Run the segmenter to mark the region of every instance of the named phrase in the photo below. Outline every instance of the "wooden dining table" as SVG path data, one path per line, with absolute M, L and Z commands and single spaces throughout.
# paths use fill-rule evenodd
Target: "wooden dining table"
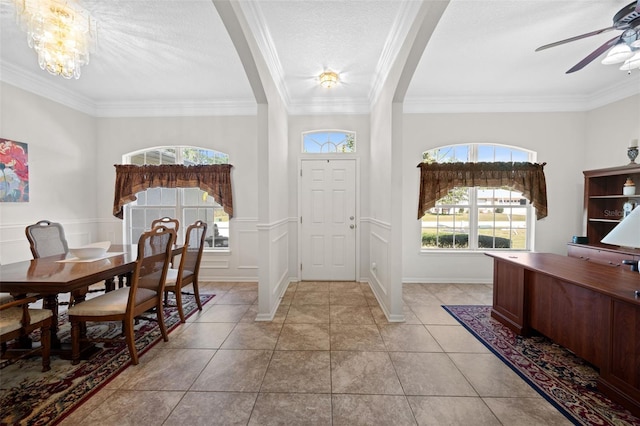
M 37 293 L 43 297 L 43 308 L 52 310 L 54 318 L 51 329 L 52 339 L 52 351 L 61 349 L 62 345 L 57 335 L 58 329 L 58 294 L 71 293 L 75 303 L 80 303 L 85 300 L 88 286 L 103 281 L 107 281 L 107 286 L 113 288 L 114 277 L 123 277 L 128 275 L 134 270 L 137 257 L 137 245 L 111 245 L 106 255 L 98 259 L 86 260 L 75 259 L 70 253 L 46 257 L 4 265 L 0 265 L 0 292 L 8 292 L 15 298 L 21 298 L 30 293 Z M 172 252 L 173 256 L 181 254 L 182 246 L 175 245 Z

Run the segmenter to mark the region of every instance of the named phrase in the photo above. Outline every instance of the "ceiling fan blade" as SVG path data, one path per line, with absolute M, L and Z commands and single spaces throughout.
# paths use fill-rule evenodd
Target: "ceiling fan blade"
M 545 45 L 542 46 L 535 49 L 536 52 L 553 47 L 571 42 L 599 34 L 613 30 L 616 27 L 612 26 L 576 36 Z
M 616 44 L 620 37 L 621 36 L 616 36 L 599 47 L 577 64 L 566 72 L 566 74 L 572 73 L 576 71 L 580 70 L 605 52 L 611 47 Z

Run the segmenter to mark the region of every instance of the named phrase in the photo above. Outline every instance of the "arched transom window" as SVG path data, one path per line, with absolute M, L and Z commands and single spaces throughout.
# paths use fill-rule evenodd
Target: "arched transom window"
M 323 130 L 321 131 L 316 131 L 304 132 L 302 135 L 302 152 L 312 154 L 335 153 L 356 153 L 356 136 L 355 132 L 336 130 Z

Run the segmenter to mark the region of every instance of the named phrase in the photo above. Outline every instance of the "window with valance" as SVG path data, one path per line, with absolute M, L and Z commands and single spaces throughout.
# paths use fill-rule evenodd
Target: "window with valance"
M 446 195 L 452 189 L 458 187 L 512 188 L 522 193 L 536 209 L 536 216 L 538 220 L 547 216 L 547 201 L 546 184 L 544 172 L 544 164 L 539 164 L 524 162 L 490 162 L 468 163 L 458 162 L 454 163 L 421 163 L 417 166 L 421 169 L 418 219 L 422 218 L 427 211 L 435 206 L 437 201 Z
M 205 191 L 221 205 L 229 217 L 233 217 L 233 206 L 231 176 L 232 165 L 228 164 L 200 165 L 182 165 L 178 164 L 162 165 L 115 165 L 116 171 L 115 189 L 113 215 L 119 218 L 123 219 L 123 205 L 136 200 L 136 194 L 147 189 L 159 187 L 168 188 L 198 188 Z
M 420 224 L 421 251 L 451 250 L 531 250 L 536 216 L 539 220 L 547 215 L 546 185 L 543 170 L 545 164 L 535 164 L 535 152 L 512 146 L 497 144 L 476 144 L 472 143 L 443 146 L 423 152 L 423 162 L 418 165 L 420 169 L 420 187 L 418 209 Z

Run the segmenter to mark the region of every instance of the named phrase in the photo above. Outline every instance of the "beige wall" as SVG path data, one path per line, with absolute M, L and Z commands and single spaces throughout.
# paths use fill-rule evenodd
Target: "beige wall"
M 32 258 L 24 233 L 25 226 L 43 219 L 64 223 L 69 245 L 78 245 L 94 241 L 97 236 L 97 219 L 101 213 L 97 210 L 96 177 L 95 172 L 99 160 L 96 154 L 96 127 L 94 118 L 10 85 L 0 82 L 0 137 L 28 144 L 30 202 L 26 203 L 0 203 L 0 263 L 4 264 Z
M 121 162 L 122 155 L 135 150 L 170 144 L 196 145 L 229 153 L 233 167 L 235 213 L 231 252 L 221 255 L 210 255 L 205 262 L 210 279 L 256 280 L 257 275 L 258 169 L 260 162 L 257 146 L 257 118 L 251 117 L 94 118 L 6 84 L 1 84 L 0 137 L 29 143 L 31 201 L 27 203 L 0 203 L 0 262 L 4 264 L 31 258 L 23 227 L 42 218 L 63 222 L 72 246 L 105 239 L 121 242 L 121 222 L 112 216 L 114 164 Z M 547 162 L 546 171 L 549 199 L 549 216 L 536 224 L 535 250 L 565 254 L 565 243 L 574 235 L 582 233 L 582 170 L 626 164 L 626 147 L 630 138 L 640 137 L 640 95 L 587 112 L 561 113 L 413 114 L 403 115 L 402 200 L 403 282 L 488 282 L 491 278 L 491 263 L 482 253 L 421 254 L 417 218 L 418 164 L 423 151 L 441 145 L 476 142 L 509 144 L 536 151 L 540 162 Z M 390 231 L 390 206 L 385 201 L 392 188 L 385 158 L 390 152 L 381 141 L 390 138 L 390 130 L 375 124 L 368 130 L 369 116 L 289 116 L 288 129 L 276 131 L 287 139 L 288 151 L 272 176 L 278 184 L 272 188 L 284 202 L 270 211 L 275 221 L 289 221 L 288 265 L 280 258 L 278 270 L 289 269 L 290 277 L 296 277 L 297 250 L 293 245 L 297 241 L 295 175 L 300 131 L 324 128 L 359 130 L 359 149 L 366 149 L 366 155 L 360 157 L 360 196 L 362 232 L 367 232 L 367 238 L 361 238 L 360 277 L 370 279 L 370 254 L 377 249 L 369 233 L 373 230 L 382 238 Z M 371 122 L 379 121 L 375 114 Z
M 614 103 L 587 112 L 585 155 L 584 166 L 586 170 L 626 165 L 629 161 L 626 153 L 629 142 L 633 139 L 640 139 L 640 95 L 635 95 Z M 640 164 L 640 158 L 635 161 Z
M 492 143 L 510 145 L 537 152 L 537 162 L 546 162 L 545 173 L 547 184 L 549 216 L 535 223 L 535 250 L 566 254 L 565 243 L 581 230 L 580 213 L 582 206 L 582 172 L 586 151 L 586 127 L 587 113 L 502 113 L 480 114 L 406 114 L 404 118 L 405 128 L 405 184 L 403 201 L 405 205 L 403 265 L 403 281 L 408 282 L 469 282 L 490 282 L 492 275 L 492 265 L 490 259 L 481 253 L 420 253 L 420 224 L 417 218 L 417 207 L 419 172 L 416 166 L 421 160 L 422 152 L 443 145 L 473 143 Z

